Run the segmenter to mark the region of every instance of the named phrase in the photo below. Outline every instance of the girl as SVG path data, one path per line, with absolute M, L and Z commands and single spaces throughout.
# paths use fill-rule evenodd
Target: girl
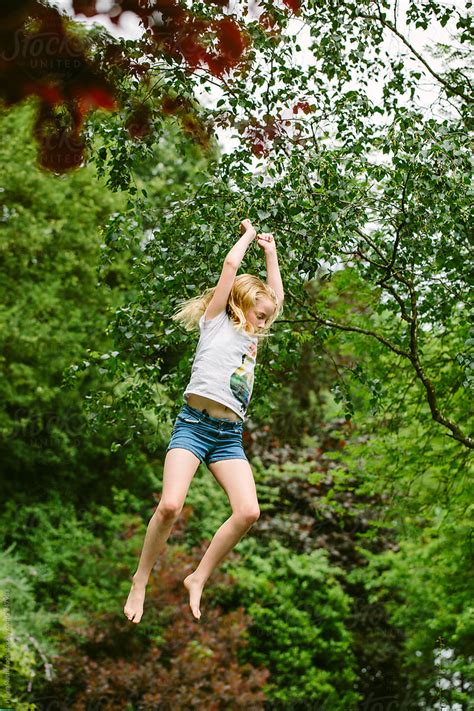
M 243 424 L 252 391 L 258 339 L 268 335 L 269 328 L 281 312 L 284 295 L 274 239 L 269 233 L 257 236 L 258 245 L 265 251 L 268 284 L 249 274 L 235 275 L 247 249 L 257 235 L 250 219 L 241 222 L 241 237 L 228 253 L 217 285 L 205 291 L 202 296 L 189 300 L 172 319 L 182 321 L 188 331 L 198 322 L 200 334 L 189 383 L 183 395 L 184 403 L 178 413 L 165 457 L 161 500 L 149 522 L 138 566 L 124 610 L 126 617 L 137 624 L 142 618 L 146 584 L 152 569 L 169 536 L 174 523 L 181 511 L 192 479 L 200 463 L 205 463 L 227 494 L 233 513 L 217 531 L 196 570 L 185 578 L 183 583 L 189 594 L 189 604 L 195 618 L 200 619 L 200 599 L 204 585 L 214 569 L 238 542 L 258 518 L 260 513 L 253 474 L 242 445 Z

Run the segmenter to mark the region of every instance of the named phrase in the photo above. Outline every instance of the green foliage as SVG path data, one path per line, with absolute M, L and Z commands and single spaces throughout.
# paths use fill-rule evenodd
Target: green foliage
M 169 315 L 182 299 L 192 296 L 216 281 L 222 261 L 235 239 L 236 226 L 243 213 L 258 221 L 263 229 L 287 229 L 278 239 L 283 281 L 295 310 L 294 319 L 302 318 L 310 324 L 295 328 L 300 337 L 282 323 L 277 324 L 257 367 L 257 385 L 253 400 L 257 412 L 268 415 L 267 390 L 279 375 L 293 373 L 298 362 L 300 343 L 326 325 L 339 333 L 347 331 L 364 335 L 364 349 L 375 363 L 380 343 L 403 356 L 415 368 L 413 376 L 425 369 L 436 393 L 441 392 L 424 357 L 427 332 L 443 336 L 454 331 L 461 346 L 469 337 L 464 327 L 466 308 L 448 284 L 457 283 L 459 294 L 469 281 L 466 255 L 467 215 L 464 181 L 468 171 L 467 147 L 457 129 L 433 122 L 411 134 L 408 127 L 416 126 L 417 117 L 406 112 L 396 118 L 391 130 L 390 149 L 395 151 L 392 167 L 361 159 L 351 162 L 352 147 L 337 150 L 320 146 L 307 162 L 297 149 L 288 161 L 284 153 L 273 158 L 281 167 L 281 177 L 268 184 L 258 175 L 235 172 L 236 189 L 229 190 L 225 175 L 232 157 L 224 156 L 219 169 L 222 176 L 213 177 L 198 188 L 199 200 L 177 198 L 166 215 L 157 217 L 161 226 L 137 258 L 135 279 L 143 286 L 137 302 L 118 313 L 112 329 L 118 350 L 147 359 L 147 367 L 153 368 L 153 331 L 148 335 L 146 325 L 157 325 L 178 358 L 171 372 L 160 373 L 161 382 L 166 382 L 172 400 L 182 391 L 189 376 L 191 337 L 167 326 Z M 323 279 L 320 268 L 323 258 L 335 266 L 341 253 L 357 255 L 349 268 Z M 248 251 L 244 270 L 262 275 L 262 256 L 256 247 Z M 323 310 L 321 301 L 329 280 L 340 285 Z M 356 237 L 370 220 L 383 225 L 367 237 Z M 456 380 L 465 362 L 461 357 L 451 363 L 451 377 Z M 221 245 L 208 237 L 215 233 L 229 235 Z M 432 192 L 446 196 L 446 202 L 431 203 Z M 383 402 L 383 391 L 372 390 L 375 403 Z M 292 206 L 298 195 L 301 213 L 295 215 Z M 315 309 L 312 304 L 313 281 L 317 286 Z M 422 154 L 412 151 L 421 141 L 424 147 Z M 161 280 L 152 291 L 148 286 L 158 276 Z M 398 268 L 390 267 L 392 257 L 398 258 Z M 308 167 L 313 166 L 314 178 L 308 179 Z M 360 315 L 348 319 L 348 308 Z M 160 303 L 160 322 L 154 307 Z M 272 367 L 271 371 L 260 366 L 263 361 Z M 433 161 L 439 166 L 435 175 L 432 171 Z M 352 303 L 355 289 L 359 306 Z M 316 192 L 314 185 L 321 184 L 321 193 Z M 410 323 L 416 323 L 414 335 Z M 361 170 L 368 176 L 361 180 Z M 450 144 L 447 136 L 456 137 Z
M 372 601 L 383 603 L 394 626 L 403 631 L 405 638 L 403 661 L 403 671 L 407 685 L 407 694 L 413 703 L 423 704 L 429 708 L 437 704 L 451 708 L 457 704 L 469 708 L 474 680 L 474 668 L 472 656 L 472 641 L 474 633 L 474 611 L 472 603 L 473 576 L 472 567 L 466 563 L 472 556 L 470 537 L 469 509 L 461 520 L 450 522 L 442 521 L 446 513 L 439 507 L 434 517 L 418 536 L 413 533 L 411 539 L 401 541 L 399 550 L 385 552 L 377 556 L 367 554 L 368 566 L 353 572 L 352 579 L 361 581 L 369 592 Z
M 60 387 L 62 370 L 91 343 L 103 347 L 107 305 L 115 301 L 116 297 L 98 293 L 96 285 L 96 262 L 100 250 L 97 235 L 99 225 L 122 201 L 100 189 L 91 168 L 64 178 L 41 172 L 35 165 L 32 144 L 28 139 L 33 107 L 26 105 L 11 113 L 1 115 L 2 198 L 4 218 L 0 228 L 2 235 L 2 300 L 1 329 L 2 367 L 0 419 L 3 497 L 26 481 L 31 492 L 37 494 L 56 481 L 71 489 L 78 478 L 88 482 L 87 450 L 91 458 L 100 457 L 105 448 L 98 436 L 96 444 L 89 440 L 80 385 L 74 392 L 66 393 Z
M 306 3 L 298 16 L 309 36 L 309 62 L 301 60 L 300 41 L 286 13 L 265 2 L 260 20 L 242 15 L 252 42 L 248 66 L 229 81 L 211 81 L 205 72 L 183 73 L 181 66 L 155 67 L 158 86 L 189 98 L 218 84 L 219 96 L 201 109 L 209 123 L 228 129 L 233 145 L 219 157 L 207 155 L 200 163 L 201 175 L 186 170 L 186 192 L 181 179 L 169 182 L 169 192 L 159 205 L 135 184 L 127 213 L 112 217 L 106 241 L 105 260 L 118 249 L 132 250 L 135 257 L 132 278 L 137 287 L 135 300 L 117 313 L 111 327 L 116 349 L 130 362 L 123 380 L 144 368 L 165 386 L 173 401 L 186 385 L 194 341 L 170 322 L 170 314 L 182 299 L 195 295 L 217 281 L 223 259 L 236 239 L 238 223 L 246 215 L 261 229 L 275 232 L 286 295 L 286 317 L 297 326 L 289 329 L 281 318 L 260 360 L 252 406 L 257 417 L 267 417 L 272 411 L 266 394 L 282 376 L 292 377 L 297 367 L 301 345 L 309 338 L 321 343 L 321 332 L 364 335 L 364 349 L 375 368 L 381 345 L 402 357 L 423 389 L 418 395 L 430 404 L 431 417 L 467 447 L 473 444 L 452 402 L 442 402 L 444 383 L 438 381 L 424 350 L 427 335 L 436 334 L 440 342 L 455 329 L 457 342 L 466 342 L 467 307 L 459 296 L 469 285 L 467 241 L 469 222 L 470 145 L 466 125 L 469 115 L 468 79 L 463 72 L 432 70 L 429 56 L 420 60 L 392 17 L 401 11 L 383 2 L 375 15 L 370 2 L 333 4 Z M 123 127 L 112 117 L 105 128 L 91 118 L 91 130 L 122 156 L 114 164 L 101 149 L 91 154 L 114 188 L 119 185 L 114 173 L 137 171 L 141 181 L 152 179 L 163 122 L 144 140 L 141 166 L 136 150 L 124 159 Z M 406 12 L 407 27 L 425 28 L 432 21 L 451 27 L 456 17 L 452 10 L 433 2 Z M 342 291 L 324 309 L 312 308 L 311 292 L 315 281 L 321 298 L 323 278 L 330 282 L 341 265 L 351 274 L 337 275 Z M 420 110 L 418 89 L 423 72 L 436 80 L 443 114 Z M 459 398 L 468 398 L 470 364 L 460 350 L 448 365 L 453 382 L 463 374 Z M 369 384 L 374 409 L 386 405 L 383 381 L 391 375 L 386 368 L 379 378 L 354 371 Z M 345 406 L 347 420 L 356 414 L 350 386 L 340 372 L 332 392 Z M 265 277 L 261 254 L 255 244 L 248 252 L 240 269 Z M 189 139 L 174 133 L 181 162 L 196 160 Z M 145 383 L 130 391 L 129 401 L 144 405 L 149 399 Z M 396 39 L 411 61 L 404 62 L 391 44 L 383 42 L 385 32 Z M 380 82 L 380 103 L 367 95 L 368 80 Z M 459 42 L 465 44 L 468 21 L 460 14 L 457 25 Z M 145 224 L 153 229 L 146 246 L 137 247 Z M 157 166 L 165 175 L 172 171 L 163 160 Z M 169 369 L 159 361 L 173 351 Z M 357 80 L 356 89 L 346 85 Z M 272 369 L 260 367 L 264 360 Z
M 4 551 L 0 559 L 0 596 L 1 600 L 0 617 L 0 659 L 2 664 L 0 675 L 0 702 L 4 708 L 11 708 L 20 711 L 35 711 L 36 705 L 22 700 L 23 694 L 17 690 L 24 688 L 27 683 L 31 683 L 35 675 L 35 654 L 20 640 L 16 630 L 12 628 L 10 613 L 10 593 L 12 589 L 15 595 L 15 606 L 19 603 L 24 605 L 23 609 L 24 621 L 28 623 L 33 621 L 34 617 L 32 610 L 34 606 L 34 599 L 29 588 L 26 570 L 18 566 L 18 561 L 10 555 L 10 551 Z M 29 629 L 30 639 L 36 641 L 32 635 L 33 630 L 27 623 L 23 629 Z
M 117 568 L 124 569 L 123 557 L 129 555 L 131 565 L 136 550 L 125 532 L 127 527 L 133 529 L 139 527 L 141 536 L 146 531 L 141 517 L 147 513 L 141 509 L 139 500 L 127 491 L 122 492 L 113 487 L 114 512 L 104 505 L 92 503 L 79 516 L 72 504 L 62 500 L 57 492 L 53 492 L 50 499 L 43 504 L 24 505 L 19 513 L 13 502 L 7 502 L 3 515 L 5 528 L 4 539 L 10 544 L 21 545 L 22 561 L 30 566 L 30 573 L 35 582 L 35 598 L 42 604 L 46 605 L 52 600 L 64 610 L 76 616 L 75 607 L 79 608 L 81 616 L 90 604 L 99 612 L 110 609 L 111 599 L 115 599 L 116 593 L 115 577 Z M 101 560 L 102 573 L 97 577 L 97 558 Z
M 196 563 L 196 554 L 186 554 L 175 545 L 154 572 L 147 590 L 146 623 L 137 628 L 129 624 L 122 611 L 130 585 L 130 574 L 145 533 L 143 514 L 138 516 L 140 502 L 128 492 L 114 490 L 114 510 L 104 506 L 92 506 L 80 519 L 72 508 L 55 497 L 43 506 L 24 507 L 17 517 L 11 505 L 2 516 L 2 530 L 8 531 L 7 540 L 22 544 L 18 577 L 11 566 L 11 594 L 26 581 L 24 570 L 29 572 L 29 587 L 12 608 L 12 624 L 26 642 L 25 658 L 35 669 L 35 681 L 30 700 L 52 699 L 71 704 L 108 702 L 111 708 L 123 707 L 131 701 L 150 705 L 174 702 L 184 708 L 197 698 L 202 703 L 213 697 L 225 704 L 240 696 L 247 703 L 263 702 L 262 685 L 269 673 L 248 663 L 239 664 L 237 651 L 245 645 L 244 634 L 249 617 L 240 609 L 224 614 L 209 605 L 205 626 L 195 627 L 186 599 L 187 593 L 182 584 L 184 571 Z M 26 672 L 21 677 L 12 676 L 13 692 L 22 698 L 27 695 L 24 683 Z M 44 671 L 36 657 L 36 648 L 47 663 Z M 36 616 L 42 627 L 29 627 Z
M 389 629 L 382 642 L 390 648 L 400 647 L 399 672 L 406 685 L 403 696 L 394 691 L 386 699 L 407 700 L 424 708 L 432 708 L 436 702 L 443 705 L 467 704 L 472 688 L 472 656 L 468 650 L 472 636 L 472 567 L 468 562 L 472 555 L 470 540 L 470 519 L 472 515 L 472 470 L 468 466 L 468 457 L 460 444 L 454 441 L 448 443 L 428 418 L 421 422 L 414 414 L 418 404 L 415 398 L 404 397 L 404 410 L 397 417 L 393 412 L 365 418 L 357 437 L 349 440 L 344 448 L 327 454 L 335 466 L 331 471 L 334 478 L 333 491 L 318 499 L 318 505 L 340 511 L 340 495 L 356 480 L 354 510 L 367 521 L 367 526 L 355 528 L 353 537 L 356 549 L 366 562 L 361 562 L 348 573 L 347 582 L 358 594 L 359 601 L 367 596 L 367 609 L 374 608 L 374 628 L 368 627 L 364 633 L 365 646 L 378 642 L 373 651 L 383 662 L 380 629 L 386 616 Z M 386 529 L 391 529 L 393 542 L 382 550 L 377 544 Z M 367 517 L 367 497 L 383 503 Z
M 34 164 L 34 149 L 29 135 L 33 108 L 26 104 L 0 117 L 0 152 L 4 166 L 0 196 L 4 218 L 0 224 L 2 251 L 1 371 L 0 446 L 2 464 L 1 491 L 2 499 L 14 494 L 35 499 L 57 485 L 69 499 L 84 507 L 90 498 L 91 486 L 97 499 L 108 500 L 110 484 L 119 483 L 119 479 L 148 487 L 153 466 L 148 463 L 141 444 L 124 454 L 117 452 L 111 457 L 111 444 L 124 442 L 133 428 L 147 428 L 150 448 L 160 447 L 161 435 L 151 409 L 163 398 L 155 384 L 150 383 L 151 401 L 150 412 L 125 414 L 122 420 L 95 426 L 93 406 L 87 408 L 89 391 L 101 390 L 103 398 L 112 398 L 115 387 L 110 381 L 104 383 L 105 363 L 109 376 L 123 374 L 122 362 L 106 330 L 111 311 L 123 304 L 127 290 L 132 288 L 128 280 L 128 256 L 118 255 L 113 264 L 100 267 L 101 243 L 100 233 L 109 216 L 125 206 L 125 195 L 112 193 L 99 182 L 92 167 L 61 177 L 42 172 Z M 92 362 L 98 359 L 96 372 L 78 370 L 73 387 L 67 388 L 67 370 L 77 362 Z M 100 482 L 96 477 L 96 471 L 101 471 Z
M 124 561 L 128 559 L 130 568 L 136 553 L 136 544 L 127 531 L 139 530 L 140 538 L 144 533 L 139 501 L 127 491 L 113 491 L 115 508 L 114 512 L 104 506 L 92 505 L 79 517 L 71 504 L 63 501 L 56 492 L 43 504 L 24 505 L 19 510 L 13 501 L 8 501 L 2 514 L 2 548 L 6 549 L 0 560 L 0 583 L 7 596 L 13 647 L 11 658 L 10 680 L 12 693 L 24 700 L 32 698 L 25 688 L 26 682 L 32 680 L 34 699 L 39 688 L 53 678 L 55 663 L 52 658 L 60 652 L 69 628 L 87 622 L 90 609 L 100 616 L 118 604 L 117 596 L 124 592 L 117 590 L 116 576 L 118 570 L 125 570 Z M 17 658 L 21 652 L 21 664 Z
M 271 541 L 263 555 L 257 552 L 255 544 L 252 552 L 247 552 L 244 565 L 225 566 L 236 580 L 236 587 L 228 592 L 222 591 L 223 598 L 230 595 L 244 605 L 253 620 L 248 632 L 250 644 L 245 653 L 245 659 L 257 664 L 265 664 L 270 670 L 271 674 L 265 688 L 269 702 L 285 707 L 300 708 L 316 707 L 336 709 L 354 708 L 360 697 L 353 689 L 356 678 L 354 657 L 351 651 L 351 634 L 346 625 L 351 602 L 338 579 L 343 573 L 341 569 L 329 564 L 326 551 L 322 549 L 298 556 L 276 541 Z
M 125 110 L 117 116 L 91 115 L 87 124 L 90 164 L 67 178 L 41 174 L 35 167 L 30 140 L 31 106 L 1 116 L 4 281 L 2 325 L 2 499 L 12 498 L 2 509 L 2 580 L 10 579 L 12 695 L 24 704 L 43 691 L 71 704 L 110 703 L 110 708 L 150 705 L 234 704 L 352 709 L 362 705 L 467 706 L 472 695 L 472 617 L 469 530 L 473 491 L 467 456 L 471 443 L 472 328 L 468 314 L 471 155 L 466 127 L 470 118 L 467 73 L 451 65 L 466 54 L 442 51 L 446 66 L 435 73 L 415 56 L 392 20 L 399 10 L 382 1 L 378 16 L 364 3 L 305 3 L 299 17 L 310 39 L 311 62 L 304 64 L 289 14 L 265 2 L 266 19 L 245 18 L 254 45 L 246 72 L 219 86 L 219 99 L 202 110 L 202 119 L 228 130 L 233 142 L 227 151 L 200 151 L 176 121 L 158 116 L 154 91 L 149 95 L 155 129 L 139 143 L 123 132 L 144 87 L 124 84 Z M 170 320 L 178 303 L 216 283 L 225 256 L 237 238 L 240 219 L 249 216 L 260 230 L 275 232 L 285 293 L 285 312 L 261 351 L 245 444 L 255 475 L 262 516 L 204 592 L 205 626 L 193 625 L 182 586 L 184 571 L 194 568 L 208 540 L 229 513 L 228 501 L 208 473 L 196 477 L 167 554 L 155 567 L 145 607 L 145 624 L 131 628 L 121 614 L 151 509 L 150 486 L 158 500 L 165 440 L 188 380 L 196 339 Z M 457 25 L 459 43 L 466 44 L 470 21 L 450 8 L 433 2 L 408 5 L 407 28 Z M 153 70 L 165 89 L 191 97 L 210 86 L 205 72 L 189 75 L 173 63 Z M 263 253 L 253 243 L 239 269 L 266 277 Z M 436 81 L 440 93 L 432 109 L 420 108 L 420 89 L 427 76 Z M 382 45 L 384 33 L 400 39 L 405 57 L 392 44 Z M 378 81 L 379 101 L 369 98 L 365 87 Z M 45 671 L 52 658 L 56 676 L 50 683 Z M 26 691 L 35 670 L 33 693 Z

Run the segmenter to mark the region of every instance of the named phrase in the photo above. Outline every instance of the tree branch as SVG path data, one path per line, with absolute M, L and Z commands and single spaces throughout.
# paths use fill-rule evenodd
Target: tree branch
M 418 338 L 417 303 L 415 290 L 410 286 L 410 294 L 412 317 L 410 329 L 410 351 L 409 358 L 418 376 L 426 390 L 428 402 L 433 419 L 449 429 L 453 433 L 452 437 L 469 447 L 474 449 L 474 440 L 463 433 L 457 425 L 440 411 L 438 406 L 436 393 L 431 381 L 427 376 L 420 362 L 418 352 Z
M 426 391 L 428 402 L 433 419 L 451 431 L 453 435 L 448 435 L 470 448 L 474 448 L 474 440 L 463 433 L 459 427 L 439 410 L 436 394 L 430 379 L 426 375 L 418 358 L 417 337 L 417 318 L 416 297 L 412 281 L 393 269 L 393 259 L 396 255 L 395 247 L 392 253 L 392 260 L 388 263 L 385 255 L 367 234 L 355 226 L 355 232 L 361 236 L 381 259 L 384 264 L 374 263 L 377 268 L 390 269 L 389 275 L 393 275 L 400 282 L 406 285 L 409 290 L 411 302 L 411 317 L 407 312 L 404 305 L 397 299 L 402 311 L 402 316 L 410 325 L 410 351 L 406 351 L 379 334 L 370 330 L 338 323 L 321 317 L 313 312 L 293 294 L 289 290 L 288 292 L 296 302 L 305 308 L 317 323 L 340 330 L 358 333 L 374 338 L 383 344 L 393 352 L 406 358 L 411 362 Z M 308 191 L 314 202 L 314 198 L 308 176 L 303 173 L 303 177 L 308 187 Z M 402 232 L 397 230 L 396 248 Z M 402 211 L 405 206 L 405 191 L 402 197 Z
M 474 440 L 463 433 L 461 429 L 440 411 L 437 402 L 437 397 L 431 381 L 427 376 L 419 360 L 417 342 L 417 311 L 416 296 L 414 290 L 410 284 L 410 292 L 412 312 L 410 330 L 410 352 L 397 346 L 383 336 L 373 331 L 355 326 L 340 323 L 323 318 L 314 312 L 303 302 L 287 289 L 289 295 L 312 316 L 315 322 L 325 326 L 339 330 L 358 333 L 374 338 L 395 353 L 408 359 L 412 364 L 417 376 L 421 381 L 426 391 L 428 402 L 433 419 L 448 429 L 453 433 L 449 436 L 470 448 L 474 448 Z
M 292 292 L 287 290 L 291 297 L 308 312 L 317 323 L 340 330 L 359 333 L 372 337 L 378 340 L 391 350 L 399 355 L 410 358 L 410 352 L 400 348 L 381 335 L 375 332 L 355 326 L 352 326 L 325 319 L 315 313 L 303 302 L 296 297 Z
M 359 17 L 369 20 L 373 20 L 381 23 L 385 27 L 395 34 L 405 45 L 410 51 L 423 65 L 427 70 L 447 91 L 449 95 L 457 95 L 464 99 L 468 104 L 472 103 L 473 98 L 466 94 L 458 87 L 454 87 L 447 81 L 430 67 L 430 66 L 426 61 L 414 48 L 392 23 L 380 16 L 361 13 Z

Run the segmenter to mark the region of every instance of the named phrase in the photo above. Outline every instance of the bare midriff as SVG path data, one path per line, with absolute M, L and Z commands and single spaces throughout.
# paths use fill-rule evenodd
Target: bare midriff
M 188 404 L 193 407 L 202 411 L 206 411 L 209 416 L 217 418 L 223 418 L 230 419 L 234 421 L 240 421 L 241 419 L 235 412 L 221 403 L 201 395 L 191 393 L 186 396 Z

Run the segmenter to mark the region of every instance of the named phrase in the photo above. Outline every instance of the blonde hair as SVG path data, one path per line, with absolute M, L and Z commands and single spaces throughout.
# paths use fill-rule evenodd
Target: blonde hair
M 271 326 L 282 312 L 282 306 L 273 288 L 266 284 L 259 277 L 245 273 L 236 276 L 226 305 L 226 312 L 234 323 L 238 331 L 249 333 L 260 338 L 268 337 Z M 206 310 L 217 287 L 212 287 L 207 289 L 199 296 L 186 300 L 180 304 L 179 310 L 172 315 L 172 320 L 181 322 L 186 330 L 190 331 L 198 328 L 198 323 L 201 316 Z M 254 327 L 245 319 L 245 313 L 249 309 L 256 306 L 258 298 L 266 297 L 274 303 L 275 308 L 274 312 L 268 319 L 264 328 L 260 331 L 255 331 Z

